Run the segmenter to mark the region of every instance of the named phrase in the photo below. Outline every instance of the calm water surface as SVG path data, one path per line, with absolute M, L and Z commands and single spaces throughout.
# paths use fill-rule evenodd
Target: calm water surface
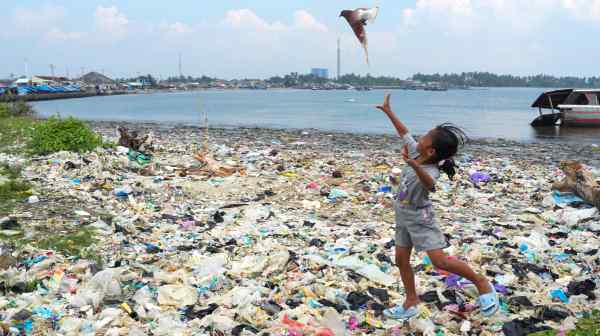
M 58 113 L 62 116 L 72 116 L 89 120 L 108 120 L 172 122 L 201 125 L 203 111 L 208 112 L 210 126 L 254 126 L 276 128 L 314 128 L 324 130 L 369 133 L 394 133 L 393 128 L 383 113 L 373 108 L 383 100 L 384 91 L 376 90 L 363 92 L 351 91 L 271 90 L 255 91 L 251 90 L 215 91 L 164 93 L 116 96 L 36 102 L 35 106 L 40 114 L 47 116 Z M 538 112 L 530 106 L 540 93 L 549 89 L 521 88 L 492 88 L 488 89 L 454 90 L 441 92 L 391 90 L 393 109 L 415 134 L 422 134 L 435 125 L 444 122 L 452 122 L 465 128 L 472 138 L 504 138 L 525 141 L 569 141 L 600 142 L 600 129 L 555 129 L 535 130 L 528 125 Z

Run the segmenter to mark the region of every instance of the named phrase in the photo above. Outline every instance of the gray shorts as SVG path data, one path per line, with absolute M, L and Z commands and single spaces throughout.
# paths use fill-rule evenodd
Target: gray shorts
M 411 207 L 406 207 L 394 201 L 396 223 L 395 238 L 396 247 L 414 247 L 417 252 L 447 248 L 445 237 L 435 220 L 433 211 L 431 206 L 419 209 Z

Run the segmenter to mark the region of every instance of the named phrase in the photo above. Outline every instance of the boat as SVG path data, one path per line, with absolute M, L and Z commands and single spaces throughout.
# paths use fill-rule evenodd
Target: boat
M 439 82 L 429 82 L 425 84 L 424 89 L 426 91 L 446 91 L 448 90 L 446 86 L 443 84 Z
M 553 126 L 557 125 L 571 127 L 600 127 L 600 89 L 562 89 L 542 93 L 533 103 L 531 107 L 539 109 L 539 116 L 530 123 L 534 127 Z M 549 109 L 551 113 L 544 114 L 541 109 Z
M 348 102 L 352 103 L 356 102 L 356 99 L 352 98 L 350 98 L 345 101 Z

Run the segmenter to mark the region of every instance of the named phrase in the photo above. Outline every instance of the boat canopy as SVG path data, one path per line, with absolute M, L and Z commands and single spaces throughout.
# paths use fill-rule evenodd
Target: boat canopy
M 551 109 L 555 108 L 559 105 L 564 103 L 565 101 L 573 91 L 573 89 L 561 89 L 563 90 L 558 90 L 545 92 L 540 95 L 532 105 L 532 107 Z

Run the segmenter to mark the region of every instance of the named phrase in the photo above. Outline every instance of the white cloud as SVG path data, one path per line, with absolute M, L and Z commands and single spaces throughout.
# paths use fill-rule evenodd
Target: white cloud
M 559 44 L 568 44 L 572 31 L 589 30 L 591 37 L 600 27 L 600 5 L 600 0 L 415 0 L 410 7 L 395 3 L 387 5 L 383 12 L 390 22 L 397 18 L 404 24 L 393 27 L 380 20 L 368 28 L 371 67 L 365 65 L 363 50 L 344 20 L 330 17 L 327 25 L 318 20 L 323 14 L 303 9 L 279 12 L 281 19 L 263 17 L 252 9 L 234 8 L 216 17 L 207 17 L 202 21 L 133 21 L 115 5 L 94 7 L 82 18 L 70 18 L 62 7 L 39 7 L 21 8 L 0 13 L 0 20 L 16 27 L 9 32 L 0 31 L 1 41 L 22 41 L 19 51 L 13 48 L 9 51 L 14 59 L 30 50 L 34 42 L 45 42 L 45 56 L 57 58 L 67 53 L 73 57 L 73 62 L 87 62 L 99 55 L 100 66 L 129 71 L 164 71 L 169 74 L 177 71 L 177 52 L 184 53 L 184 69 L 191 74 L 205 74 L 228 77 L 251 76 L 257 77 L 294 71 L 305 72 L 311 67 L 323 66 L 335 70 L 337 37 L 342 37 L 342 72 L 406 75 L 416 72 L 438 72 L 479 70 L 520 74 L 557 71 L 557 64 L 571 64 L 565 70 L 593 68 L 596 47 L 592 45 L 580 52 L 582 60 L 575 66 L 569 60 L 573 56 L 554 47 Z M 123 52 L 132 53 L 144 48 L 150 56 L 131 62 L 116 56 Z M 548 50 L 553 50 L 552 57 L 548 57 Z
M 65 32 L 57 28 L 52 28 L 46 35 L 46 39 L 49 41 L 73 41 L 78 40 L 82 38 L 87 35 L 86 33 L 82 32 Z
M 493 30 L 495 26 L 517 32 L 531 32 L 536 29 L 540 29 L 545 24 L 552 22 L 553 15 L 570 16 L 576 19 L 584 21 L 600 22 L 600 0 L 474 0 L 417 0 L 414 8 L 408 8 L 403 11 L 402 19 L 406 26 L 413 26 L 417 24 L 429 25 L 433 23 L 435 26 L 447 25 L 456 30 Z
M 18 8 L 14 11 L 12 19 L 14 26 L 12 30 L 18 33 L 21 32 L 38 32 L 47 28 L 48 26 L 58 22 L 65 17 L 66 12 L 63 7 L 55 6 L 44 6 L 35 9 L 23 8 Z
M 299 30 L 307 30 L 324 32 L 328 32 L 328 27 L 322 23 L 319 22 L 312 14 L 305 10 L 298 10 L 294 12 L 294 21 L 292 25 L 287 25 L 281 22 L 277 21 L 270 23 L 264 19 L 258 16 L 255 12 L 250 9 L 235 9 L 227 12 L 223 21 L 228 26 L 234 28 L 254 29 L 260 31 L 268 31 L 277 32 Z
M 559 1 L 579 1 L 577 0 L 487 0 L 483 1 L 467 0 L 417 0 L 415 7 L 405 9 L 403 13 L 403 23 L 407 26 L 436 27 L 447 35 L 459 35 L 495 32 L 502 32 L 506 34 L 517 33 L 530 33 L 542 29 L 545 24 L 551 21 L 552 14 L 559 8 Z M 600 0 L 589 0 L 600 2 Z
M 327 26 L 317 21 L 315 17 L 305 10 L 299 10 L 294 13 L 294 26 L 300 29 L 312 30 L 317 31 L 323 32 L 327 32 L 328 30 Z
M 562 0 L 562 6 L 566 9 L 570 11 L 575 17 L 579 19 L 595 21 L 600 22 L 600 0 Z
M 223 22 L 228 25 L 234 28 L 252 28 L 267 31 L 274 31 L 283 30 L 287 28 L 283 24 L 279 22 L 269 23 L 265 20 L 256 15 L 252 10 L 248 9 L 237 9 L 228 11 Z
M 174 23 L 169 24 L 167 23 L 163 23 L 159 25 L 159 30 L 164 33 L 167 34 L 186 34 L 194 32 L 195 29 L 191 26 L 180 22 L 176 22 Z
M 117 7 L 114 6 L 110 7 L 97 6 L 94 17 L 95 21 L 96 27 L 100 32 L 108 34 L 114 38 L 122 38 L 126 36 L 128 29 L 129 21 L 125 15 L 119 11 Z
M 417 0 L 416 8 L 420 10 L 426 10 L 437 11 L 454 15 L 460 15 L 467 16 L 473 14 L 473 9 L 470 0 Z

